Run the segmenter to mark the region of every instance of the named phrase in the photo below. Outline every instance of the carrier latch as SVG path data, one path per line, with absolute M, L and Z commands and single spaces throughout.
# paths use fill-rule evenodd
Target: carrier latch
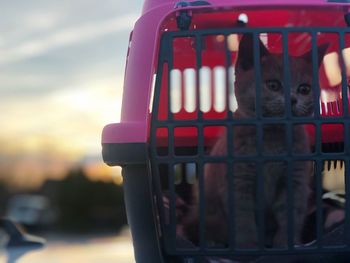
M 192 20 L 192 14 L 190 10 L 184 10 L 177 13 L 177 25 L 180 30 L 188 30 L 191 24 Z M 176 2 L 175 9 L 181 8 L 188 7 L 204 6 L 211 5 L 210 2 L 198 0 L 200 1 L 186 2 L 188 1 L 181 1 L 177 3 Z

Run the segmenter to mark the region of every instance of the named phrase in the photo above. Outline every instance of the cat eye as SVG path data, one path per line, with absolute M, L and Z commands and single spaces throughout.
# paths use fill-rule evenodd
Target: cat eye
M 266 83 L 267 88 L 268 88 L 273 91 L 278 91 L 282 89 L 282 85 L 280 81 L 275 79 L 271 80 L 267 80 Z
M 308 95 L 311 91 L 311 86 L 308 84 L 302 84 L 298 86 L 297 92 L 303 95 Z

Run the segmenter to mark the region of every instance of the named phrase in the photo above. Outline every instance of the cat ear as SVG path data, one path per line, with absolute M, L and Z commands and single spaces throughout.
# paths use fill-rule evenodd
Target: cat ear
M 253 38 L 252 34 L 247 33 L 242 35 L 242 37 L 239 44 L 239 49 L 237 58 L 236 67 L 239 67 L 246 71 L 254 67 L 254 53 L 253 42 Z M 260 55 L 260 59 L 265 56 L 266 56 L 270 54 L 269 52 L 263 43 L 262 43 L 260 39 L 259 38 Z
M 318 66 L 319 68 L 322 63 L 323 59 L 329 46 L 328 42 L 317 47 L 318 59 Z M 302 56 L 306 61 L 311 62 L 312 60 L 312 50 L 309 51 L 303 55 Z

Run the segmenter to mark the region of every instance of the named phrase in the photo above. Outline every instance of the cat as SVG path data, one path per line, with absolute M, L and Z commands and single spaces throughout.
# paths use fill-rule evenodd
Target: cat
M 207 163 L 204 167 L 205 232 L 206 244 L 227 245 L 229 241 L 229 227 L 230 209 L 234 220 L 235 245 L 239 248 L 256 248 L 259 244 L 258 230 L 259 226 L 259 215 L 264 217 L 265 225 L 263 247 L 279 247 L 287 245 L 288 237 L 287 233 L 288 223 L 287 210 L 292 209 L 294 234 L 294 245 L 300 244 L 300 238 L 302 229 L 307 212 L 307 201 L 310 193 L 309 184 L 313 170 L 313 165 L 311 161 L 294 161 L 291 167 L 292 185 L 294 194 L 293 201 L 293 207 L 289 209 L 287 201 L 287 163 L 278 159 L 262 163 L 260 167 L 253 161 L 240 162 L 235 161 L 231 170 L 233 174 L 227 175 L 228 163 Z M 261 71 L 261 114 L 263 118 L 278 117 L 284 117 L 286 113 L 283 61 L 282 54 L 272 54 L 259 40 Z M 235 95 L 238 107 L 234 114 L 234 118 L 241 119 L 258 117 L 255 104 L 256 88 L 253 49 L 253 39 L 251 34 L 244 34 L 241 39 L 235 67 Z M 294 117 L 303 117 L 312 116 L 314 111 L 314 97 L 313 93 L 311 51 L 299 57 L 289 56 L 290 82 L 290 114 Z M 254 156 L 259 153 L 258 148 L 257 127 L 253 121 L 251 125 L 236 125 L 233 129 L 233 141 L 228 142 L 227 133 L 223 133 L 215 143 L 210 153 L 211 156 L 227 156 L 228 147 L 233 147 L 233 156 Z M 262 125 L 262 139 L 260 154 L 277 156 L 287 154 L 286 125 L 281 123 Z M 194 198 L 192 211 L 185 221 L 184 233 L 193 243 L 198 243 L 199 188 L 198 183 L 194 190 Z M 300 124 L 292 126 L 292 153 L 305 154 L 310 153 L 310 146 L 304 126 Z M 257 196 L 257 169 L 262 171 L 264 196 Z M 328 45 L 321 45 L 318 49 L 318 65 L 319 67 L 327 49 Z M 234 209 L 229 207 L 230 192 L 234 199 Z M 228 177 L 233 175 L 232 189 L 228 189 Z M 257 202 L 264 199 L 264 208 L 258 207 Z

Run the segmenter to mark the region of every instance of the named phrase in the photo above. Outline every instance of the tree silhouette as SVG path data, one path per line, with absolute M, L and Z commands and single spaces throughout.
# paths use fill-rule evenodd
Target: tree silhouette
M 118 230 L 124 225 L 126 224 L 126 216 L 124 207 L 124 203 L 122 187 L 111 183 L 97 182 L 90 181 L 85 175 L 83 169 L 79 168 L 70 171 L 65 179 L 59 183 L 56 191 L 54 203 L 59 210 L 59 225 L 62 229 L 70 231 L 81 231 L 110 229 L 111 228 Z

